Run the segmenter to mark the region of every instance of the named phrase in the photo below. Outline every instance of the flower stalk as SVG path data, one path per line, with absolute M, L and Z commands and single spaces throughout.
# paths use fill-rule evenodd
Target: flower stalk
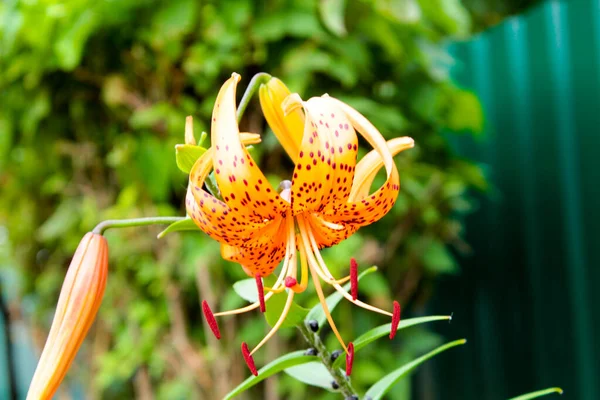
M 317 321 L 309 321 L 298 326 L 298 327 L 304 338 L 309 344 L 310 348 L 315 350 L 321 361 L 334 379 L 332 383 L 332 388 L 339 390 L 339 392 L 343 394 L 345 398 L 353 396 L 358 396 L 358 394 L 352 386 L 349 378 L 340 369 L 333 366 L 335 359 L 326 347 L 317 333 L 313 331 L 311 324 Z
M 185 219 L 185 217 L 145 217 L 141 218 L 112 220 L 107 220 L 100 223 L 93 229 L 93 233 L 99 234 L 99 235 L 103 234 L 105 230 L 112 228 L 122 228 L 144 226 L 160 224 L 169 224 L 177 222 Z

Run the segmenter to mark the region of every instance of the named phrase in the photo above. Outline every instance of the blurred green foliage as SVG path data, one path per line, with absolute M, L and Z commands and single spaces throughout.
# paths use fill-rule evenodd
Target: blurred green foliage
M 448 72 L 454 62 L 443 47 L 444 40 L 465 38 L 471 31 L 471 13 L 457 0 L 271 0 L 259 3 L 249 0 L 208 1 L 182 0 L 71 0 L 67 2 L 8 0 L 0 4 L 0 269 L 3 284 L 32 327 L 38 344 L 42 345 L 66 268 L 80 237 L 102 219 L 182 214 L 186 180 L 175 164 L 174 144 L 183 142 L 185 115 L 194 115 L 197 132 L 209 130 L 210 113 L 219 85 L 235 70 L 247 81 L 261 70 L 279 77 L 305 98 L 326 92 L 345 101 L 364 113 L 388 138 L 405 135 L 414 137 L 418 147 L 396 158 L 403 185 L 397 204 L 387 217 L 324 254 L 333 273 L 343 274 L 352 255 L 364 266 L 378 264 L 383 272 L 367 279 L 360 289 L 370 302 L 386 307 L 394 297 L 418 312 L 427 299 L 437 275 L 458 271 L 451 249 L 467 251 L 468 247 L 461 239 L 461 215 L 472 210 L 468 189 L 486 190 L 486 180 L 479 166 L 453 156 L 442 130 L 478 133 L 484 123 L 478 98 L 450 83 Z M 199 298 L 207 299 L 219 310 L 243 305 L 232 289 L 232 282 L 246 277 L 239 267 L 220 260 L 218 245 L 199 232 L 170 234 L 156 241 L 157 227 L 108 232 L 111 260 L 107 293 L 96 324 L 70 376 L 83 382 L 91 398 L 141 398 L 151 390 L 160 399 L 220 397 L 248 375 L 238 350 L 241 339 L 254 344 L 268 327 L 258 314 L 223 320 L 224 339 L 219 344 L 209 338 L 200 318 Z M 401 346 L 388 344 L 365 351 L 355 365 L 354 386 L 365 388 L 405 361 L 439 344 L 439 338 L 416 332 L 405 336 Z M 313 390 L 325 399 L 337 396 L 307 387 L 285 375 L 252 392 L 253 398 L 305 398 Z M 267 133 L 254 151 L 268 172 L 284 180 L 292 167 L 272 135 Z M 353 337 L 383 321 L 344 305 L 336 309 L 345 337 Z M 256 357 L 259 365 L 303 344 L 295 330 L 287 329 Z M 268 132 L 255 101 L 244 117 L 243 131 Z M 393 398 L 409 395 L 408 381 L 396 387 Z M 300 296 L 305 306 L 314 306 L 315 294 Z

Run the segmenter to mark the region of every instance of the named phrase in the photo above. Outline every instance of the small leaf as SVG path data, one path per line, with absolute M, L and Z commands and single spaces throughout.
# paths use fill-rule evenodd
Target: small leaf
M 326 317 L 321 304 L 317 304 L 316 306 L 311 309 L 307 316 L 306 320 L 316 320 L 320 329 L 326 321 Z M 327 305 L 330 312 L 330 314 L 343 297 L 340 293 L 336 291 L 327 297 L 326 300 Z M 372 266 L 361 273 L 358 277 L 359 282 L 364 276 L 377 270 L 377 266 Z M 350 283 L 346 283 L 343 287 L 347 292 L 350 288 Z
M 319 4 L 319 9 L 322 21 L 327 28 L 338 36 L 345 36 L 347 32 L 346 29 L 344 20 L 346 5 L 346 0 L 321 0 Z
M 235 388 L 225 396 L 225 400 L 231 399 L 250 388 L 259 383 L 263 380 L 287 368 L 318 360 L 318 356 L 312 356 L 304 355 L 304 351 L 297 351 L 282 356 L 274 360 L 263 367 L 258 372 L 258 376 L 251 376 Z
M 335 380 L 325 366 L 320 361 L 313 361 L 287 368 L 286 368 L 284 372 L 301 382 L 314 386 L 320 387 L 329 390 L 333 390 L 332 383 Z
M 176 163 L 179 169 L 184 173 L 189 174 L 195 162 L 205 153 L 206 149 L 202 147 L 188 144 L 179 144 L 175 146 L 176 152 Z
M 392 372 L 381 379 L 370 388 L 365 395 L 365 397 L 369 397 L 373 400 L 377 400 L 382 399 L 384 395 L 388 392 L 395 383 L 425 361 L 442 352 L 448 349 L 456 346 L 466 344 L 466 339 L 460 339 L 443 345 L 424 355 L 408 363 Z
M 267 322 L 270 326 L 274 326 L 277 322 L 282 314 L 287 300 L 288 294 L 285 290 L 283 292 L 275 294 L 267 301 L 265 316 Z M 300 306 L 294 302 L 292 302 L 290 309 L 285 319 L 280 328 L 292 327 L 302 324 L 307 315 L 309 310 Z
M 355 353 L 372 342 L 384 336 L 388 336 L 391 328 L 391 323 L 381 325 L 368 331 L 353 341 Z M 426 317 L 413 318 L 402 320 L 399 324 L 398 331 L 409 327 L 430 322 L 444 320 L 451 320 L 451 316 L 430 316 Z M 334 362 L 334 367 L 340 366 L 345 360 L 345 352 Z
M 286 290 L 282 292 L 275 294 L 267 301 L 266 306 L 265 319 L 270 326 L 274 326 L 282 314 L 288 295 Z M 252 303 L 258 302 L 258 293 L 255 279 L 250 278 L 235 282 L 233 286 L 234 291 L 242 298 Z M 296 326 L 303 322 L 309 310 L 300 306 L 293 302 L 284 322 L 280 327 L 281 328 Z M 269 286 L 274 285 L 276 278 L 273 275 L 263 278 L 264 285 Z M 265 294 L 269 293 L 265 290 Z
M 509 399 L 510 400 L 528 400 L 533 399 L 544 396 L 550 394 L 557 393 L 562 395 L 563 391 L 561 388 L 555 387 L 551 388 L 534 392 L 526 394 Z
M 157 235 L 158 240 L 159 239 L 163 238 L 166 234 L 177 231 L 194 230 L 199 230 L 198 226 L 194 222 L 191 218 L 186 218 L 179 221 L 175 222 L 171 224 L 165 229 Z
M 250 279 L 245 279 L 238 281 L 233 284 L 233 288 L 236 294 L 237 294 L 242 298 L 250 303 L 254 303 L 258 301 L 258 293 L 257 289 L 256 280 L 252 278 L 248 278 Z

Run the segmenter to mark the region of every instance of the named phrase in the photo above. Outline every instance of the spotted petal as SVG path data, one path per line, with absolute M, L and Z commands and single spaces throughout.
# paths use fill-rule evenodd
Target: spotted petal
M 267 222 L 254 222 L 247 220 L 244 215 L 231 209 L 227 204 L 211 195 L 202 188 L 207 176 L 212 169 L 212 161 L 214 148 L 210 147 L 197 161 L 190 172 L 189 184 L 186 199 L 186 209 L 188 214 L 198 226 L 202 230 L 217 241 L 234 246 L 242 245 L 260 233 L 260 229 L 266 226 Z M 254 143 L 257 135 L 241 134 L 241 139 L 245 144 Z
M 273 220 L 285 212 L 289 205 L 271 186 L 242 143 L 239 136 L 239 130 L 236 118 L 236 86 L 241 77 L 234 73 L 230 79 L 223 85 L 217 97 L 213 111 L 211 131 L 211 143 L 215 150 L 212 157 L 215 171 L 215 177 L 225 203 L 234 211 L 244 216 L 247 221 L 254 223 L 261 223 L 266 220 Z
M 257 274 L 264 277 L 269 275 L 273 272 L 285 255 L 286 251 L 286 225 L 283 219 L 276 219 L 260 230 L 254 237 L 254 239 L 247 241 L 239 246 L 231 246 L 224 243 L 221 247 L 221 254 L 224 259 L 241 264 L 249 276 L 256 276 Z
M 304 134 L 293 176 L 291 202 L 294 215 L 306 211 L 320 211 L 326 208 L 334 209 L 336 204 L 343 204 L 349 196 L 355 168 L 358 144 L 356 134 L 350 122 L 336 104 L 331 102 L 329 97 L 312 98 L 306 102 L 301 101 L 300 96 L 293 94 L 284 103 L 285 112 L 292 112 L 300 107 L 304 108 L 305 115 Z
M 377 190 L 372 194 L 359 200 L 347 202 L 341 206 L 334 212 L 327 213 L 329 221 L 336 223 L 348 223 L 362 226 L 373 223 L 381 218 L 391 209 L 397 197 L 399 189 L 399 175 L 391 153 L 384 138 L 378 130 L 363 116 L 358 111 L 338 100 L 331 97 L 330 101 L 334 102 L 345 114 L 352 124 L 371 145 L 379 155 L 385 167 L 387 176 L 386 182 Z
M 349 201 L 354 201 L 361 200 L 369 194 L 369 190 L 376 175 L 383 166 L 383 161 L 380 155 L 376 150 L 372 150 L 360 160 L 356 167 L 355 177 L 349 198 Z M 393 157 L 400 152 L 414 147 L 414 140 L 409 137 L 399 137 L 387 141 L 387 145 Z

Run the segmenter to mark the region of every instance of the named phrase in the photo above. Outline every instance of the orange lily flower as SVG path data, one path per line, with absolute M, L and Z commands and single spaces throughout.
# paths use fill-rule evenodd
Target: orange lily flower
M 291 181 L 283 181 L 278 192 L 272 187 L 245 147 L 236 120 L 236 88 L 241 76 L 234 73 L 220 90 L 213 110 L 211 132 L 211 148 L 198 159 L 190 173 L 186 204 L 188 214 L 203 231 L 220 243 L 223 258 L 240 264 L 247 274 L 256 278 L 260 301 L 242 308 L 213 314 L 207 303 L 203 301 L 203 310 L 209 324 L 216 336 L 220 335 L 215 317 L 241 313 L 259 308 L 263 311 L 272 294 L 287 291 L 287 300 L 282 314 L 271 330 L 251 352 L 243 342 L 242 353 L 252 373 L 258 375 L 252 355 L 270 339 L 282 324 L 291 307 L 294 296 L 307 288 L 309 272 L 330 326 L 348 356 L 347 374 L 352 370 L 353 344 L 346 345 L 336 327 L 327 307 L 321 281 L 332 286 L 353 304 L 392 318 L 391 338 L 395 333 L 400 317 L 400 306 L 394 301 L 392 313 L 357 300 L 356 262 L 351 262 L 351 276 L 338 280 L 331 274 L 320 253 L 321 249 L 335 245 L 350 236 L 361 227 L 375 222 L 385 215 L 394 204 L 399 190 L 399 175 L 392 155 L 414 146 L 413 139 L 406 137 L 386 141 L 375 127 L 363 116 L 345 103 L 326 95 L 303 101 L 298 94 L 290 94 L 282 82 L 274 78 L 260 89 L 261 105 L 267 121 L 295 165 Z M 217 199 L 203 189 L 205 180 L 212 169 L 223 200 Z M 375 148 L 357 164 L 358 143 L 356 130 Z M 380 167 L 385 167 L 387 178 L 385 184 L 369 195 L 370 187 Z M 283 259 L 282 267 L 272 288 L 262 288 L 262 278 L 273 273 Z M 351 280 L 351 294 L 340 285 Z
M 50 400 L 64 378 L 92 323 L 100 306 L 105 287 L 108 268 L 108 248 L 106 240 L 102 235 L 89 232 L 82 239 L 73 257 L 63 284 L 51 329 L 35 372 L 27 396 L 27 400 Z

